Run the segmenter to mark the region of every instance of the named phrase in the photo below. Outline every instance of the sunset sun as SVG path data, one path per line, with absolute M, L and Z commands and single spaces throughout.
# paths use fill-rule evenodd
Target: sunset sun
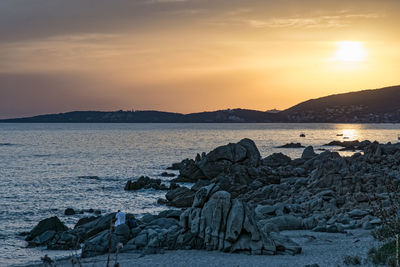
M 333 59 L 336 61 L 356 62 L 364 60 L 366 56 L 366 51 L 362 42 L 352 41 L 341 41 L 336 43 L 337 47 L 337 49 L 335 52 Z

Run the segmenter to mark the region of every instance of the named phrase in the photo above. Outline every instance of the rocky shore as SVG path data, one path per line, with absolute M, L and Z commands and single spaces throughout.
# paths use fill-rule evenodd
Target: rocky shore
M 173 164 L 170 169 L 179 170 L 179 174 L 168 187 L 159 180 L 143 177 L 136 181 L 128 181 L 125 190 L 137 190 L 143 188 L 153 188 L 157 190 L 166 190 L 166 197 L 157 201 L 175 208 L 156 215 L 147 215 L 137 220 L 138 226 L 131 229 L 126 225 L 121 225 L 112 230 L 110 225 L 115 213 L 81 219 L 73 229 L 68 229 L 56 216 L 42 221 L 25 237 L 30 246 L 45 246 L 49 249 L 71 249 L 82 248 L 82 258 L 91 257 L 111 252 L 116 252 L 120 247 L 122 252 L 138 251 L 143 254 L 156 254 L 166 250 L 184 250 L 193 249 L 261 255 L 296 254 L 302 253 L 302 244 L 281 231 L 305 230 L 315 233 L 333 233 L 344 234 L 355 229 L 371 230 L 382 223 L 375 210 L 379 206 L 385 208 L 390 206 L 390 198 L 388 188 L 394 192 L 398 192 L 400 181 L 400 144 L 380 144 L 376 142 L 330 143 L 330 144 L 360 151 L 349 157 L 342 157 L 338 152 L 325 151 L 317 155 L 312 147 L 305 147 L 301 158 L 293 159 L 281 153 L 276 153 L 262 158 L 254 142 L 249 139 L 244 139 L 239 142 L 218 147 L 208 153 L 199 154 L 193 159 L 186 159 L 179 163 Z M 190 188 L 176 184 L 180 182 L 190 182 L 195 184 Z M 135 217 L 131 213 L 127 217 Z

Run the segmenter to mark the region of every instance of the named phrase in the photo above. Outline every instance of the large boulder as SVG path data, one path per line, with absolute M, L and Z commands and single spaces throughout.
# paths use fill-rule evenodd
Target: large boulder
M 266 232 L 259 229 L 255 219 L 254 212 L 243 202 L 237 199 L 232 200 L 230 193 L 223 191 L 217 191 L 202 205 L 196 205 L 182 213 L 180 223 L 183 232 L 180 236 L 187 236 L 187 243 L 193 243 L 193 240 L 200 241 L 206 249 L 230 252 L 239 252 L 246 251 L 255 254 L 274 254 L 278 252 L 278 249 L 274 242 Z M 288 248 L 291 251 L 297 253 L 301 251 L 301 247 L 292 245 L 296 243 L 291 242 Z M 284 244 L 279 243 L 279 250 L 282 251 Z M 284 243 L 282 237 L 279 241 Z
M 168 191 L 166 195 L 166 199 L 169 201 L 167 205 L 173 206 L 181 208 L 188 207 L 192 206 L 193 200 L 194 200 L 195 192 L 185 187 L 180 187 L 173 190 Z
M 47 231 L 62 232 L 67 230 L 68 228 L 60 221 L 58 217 L 54 216 L 43 220 L 41 221 L 31 230 L 26 238 L 26 241 L 30 241 L 34 239 L 35 237 L 39 236 Z
M 313 147 L 311 146 L 307 146 L 304 150 L 302 154 L 301 158 L 306 160 L 309 159 L 310 159 L 316 156 L 317 155 L 314 151 Z
M 257 167 L 260 162 L 260 154 L 255 144 L 252 140 L 248 139 L 242 139 L 241 141 L 235 144 L 231 143 L 230 144 L 218 147 L 210 152 L 197 164 L 199 168 L 207 178 L 211 179 L 216 177 L 221 173 L 228 170 L 230 166 L 234 164 L 238 164 L 245 165 L 251 167 Z
M 88 222 L 89 223 L 82 224 L 74 228 L 74 233 L 78 235 L 81 241 L 82 240 L 87 240 L 87 239 L 92 237 L 105 230 L 110 228 L 111 225 L 116 213 L 111 213 L 106 215 L 98 217 Z
M 267 166 L 274 167 L 285 166 L 291 163 L 291 158 L 287 156 L 282 153 L 274 153 L 269 156 L 265 158 L 262 160 L 262 164 Z

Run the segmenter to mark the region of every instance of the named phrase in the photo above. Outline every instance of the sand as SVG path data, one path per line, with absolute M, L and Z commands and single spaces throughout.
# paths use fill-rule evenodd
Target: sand
M 304 266 L 308 264 L 317 264 L 320 266 L 344 266 L 343 260 L 345 256 L 349 255 L 353 256 L 357 255 L 363 259 L 367 259 L 367 252 L 372 246 L 377 245 L 376 241 L 372 238 L 369 231 L 359 229 L 350 231 L 346 234 L 330 233 L 319 233 L 305 230 L 291 231 L 282 231 L 281 233 L 287 235 L 302 246 L 302 253 L 294 256 L 290 255 L 276 255 L 272 256 L 262 255 L 257 255 L 235 254 L 210 251 L 190 250 L 166 251 L 162 254 L 142 255 L 139 253 L 122 253 L 118 255 L 118 261 L 121 267 L 130 266 L 142 266 L 146 267 L 155 266 L 191 267 L 204 266 L 266 266 L 281 267 Z M 107 255 L 90 258 L 81 259 L 82 266 L 89 267 L 106 266 Z M 56 267 L 72 266 L 70 258 L 56 261 Z M 114 265 L 116 255 L 112 253 L 110 266 Z M 44 266 L 36 264 L 25 265 L 32 267 Z M 363 261 L 362 266 L 373 266 Z

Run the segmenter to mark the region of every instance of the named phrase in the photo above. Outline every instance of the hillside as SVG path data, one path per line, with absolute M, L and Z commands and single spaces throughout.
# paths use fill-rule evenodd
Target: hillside
M 312 99 L 301 103 L 281 112 L 280 114 L 284 120 L 291 122 L 356 122 L 360 123 L 377 122 L 400 122 L 400 86 L 393 86 L 380 89 L 369 90 L 340 94 L 332 95 L 316 99 Z
M 0 122 L 10 122 L 51 123 L 57 122 L 62 123 L 132 123 L 216 123 L 239 122 L 249 122 L 253 123 L 264 122 L 274 122 L 278 121 L 278 115 L 259 111 L 240 109 L 229 109 L 227 110 L 223 110 L 208 112 L 195 113 L 184 115 L 185 114 L 156 111 L 116 111 L 112 112 L 96 111 L 77 111 L 65 113 L 41 115 L 32 117 L 2 120 Z
M 186 123 L 259 123 L 282 122 L 302 122 L 359 123 L 400 123 L 400 86 L 393 86 L 380 89 L 369 90 L 333 95 L 310 100 L 303 102 L 283 111 L 260 111 L 244 109 L 232 109 L 186 114 L 156 111 L 115 111 L 111 112 L 99 111 L 77 111 L 65 113 L 41 115 L 32 117 L 0 120 L 0 122 L 35 122 L 50 123 L 57 122 L 64 123 L 68 122 L 73 123 Z

